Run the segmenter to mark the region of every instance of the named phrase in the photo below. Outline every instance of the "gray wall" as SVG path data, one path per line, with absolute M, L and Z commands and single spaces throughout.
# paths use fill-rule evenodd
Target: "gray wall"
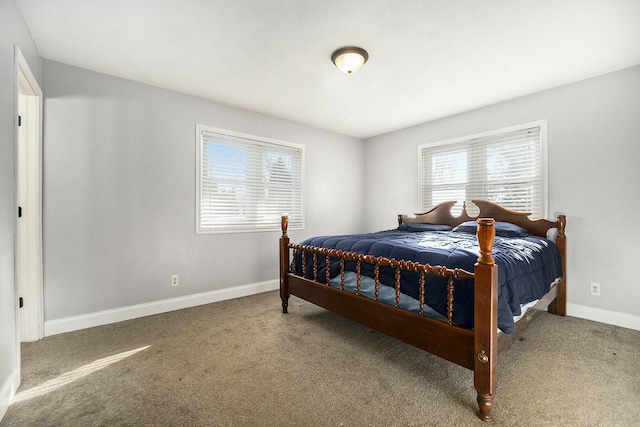
M 568 303 L 633 315 L 640 315 L 640 279 L 631 273 L 638 265 L 637 239 L 640 235 L 640 222 L 635 218 L 640 209 L 640 192 L 637 187 L 640 182 L 640 142 L 640 66 L 632 68 L 535 94 L 369 139 L 365 146 L 365 206 L 367 229 L 371 230 L 394 226 L 396 213 L 417 212 L 420 208 L 417 153 L 419 145 L 542 119 L 548 119 L 549 159 L 549 214 L 553 217 L 559 213 L 567 214 L 568 254 Z M 590 282 L 602 284 L 602 294 L 599 298 L 590 295 Z
M 195 123 L 301 144 L 306 147 L 305 192 L 306 230 L 290 233 L 295 240 L 312 234 L 352 232 L 362 228 L 364 175 L 364 146 L 362 141 L 193 97 L 49 61 L 43 60 L 45 107 L 44 189 L 45 321 L 198 293 L 278 279 L 277 232 L 266 232 L 202 235 L 195 235 L 196 152 Z M 172 288 L 169 281 L 172 274 L 180 274 L 180 286 Z
M 15 96 L 15 76 L 14 47 L 18 45 L 36 78 L 40 83 L 40 59 L 36 47 L 17 7 L 13 0 L 0 0 L 0 7 L 0 418 L 5 410 L 13 376 L 19 369 L 19 351 L 15 312 L 16 299 L 14 281 L 14 246 L 16 205 L 15 201 L 14 138 Z

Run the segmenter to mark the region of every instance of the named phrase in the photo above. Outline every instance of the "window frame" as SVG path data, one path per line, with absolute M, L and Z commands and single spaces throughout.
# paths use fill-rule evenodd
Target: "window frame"
M 262 232 L 266 232 L 281 231 L 280 219 L 276 224 L 265 226 L 239 226 L 231 224 L 213 228 L 203 227 L 201 219 L 202 215 L 202 205 L 203 173 L 202 160 L 204 155 L 203 132 L 209 132 L 231 137 L 243 139 L 250 143 L 252 142 L 282 146 L 296 150 L 300 150 L 301 154 L 300 165 L 300 192 L 299 196 L 300 202 L 300 225 L 291 224 L 288 230 L 301 230 L 305 228 L 304 197 L 305 146 L 303 145 L 250 134 L 233 131 L 201 124 L 196 124 L 196 201 L 195 224 L 196 234 L 201 235 L 227 233 Z
M 423 160 L 422 155 L 423 150 L 431 148 L 457 144 L 468 142 L 481 138 L 492 137 L 513 132 L 521 131 L 538 126 L 539 130 L 541 157 L 541 218 L 548 218 L 548 197 L 549 193 L 548 188 L 549 183 L 548 150 L 548 137 L 547 120 L 543 119 L 535 121 L 483 132 L 430 143 L 422 144 L 418 146 L 418 177 L 419 181 L 418 188 L 419 193 L 418 198 L 420 202 L 421 210 L 432 206 L 424 206 L 424 189 L 425 179 L 422 164 Z M 537 218 L 534 214 L 532 218 Z M 461 202 L 459 207 L 461 209 Z

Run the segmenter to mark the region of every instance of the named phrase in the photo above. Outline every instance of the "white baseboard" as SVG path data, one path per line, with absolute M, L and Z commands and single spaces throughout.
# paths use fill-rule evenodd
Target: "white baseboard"
M 622 313 L 568 303 L 567 306 L 567 314 L 570 316 L 582 318 L 608 324 L 624 327 L 626 328 L 640 331 L 640 316 Z
M 20 384 L 20 369 L 15 369 L 13 373 L 9 376 L 0 389 L 0 420 L 2 420 L 8 409 L 10 403 L 16 393 L 18 388 Z
M 58 334 L 142 317 L 221 301 L 279 289 L 279 280 L 275 280 L 196 294 L 115 309 L 46 321 L 44 325 L 45 337 Z
M 221 301 L 270 291 L 278 289 L 279 283 L 277 279 L 269 281 L 180 297 L 115 309 L 47 321 L 44 323 L 45 337 L 58 334 L 142 317 Z M 623 327 L 640 331 L 640 316 L 621 313 L 568 303 L 567 308 L 567 315 Z M 5 403 L 4 394 L 0 395 L 0 415 Z M 11 393 L 11 387 L 5 384 L 0 392 L 4 393 L 6 386 Z

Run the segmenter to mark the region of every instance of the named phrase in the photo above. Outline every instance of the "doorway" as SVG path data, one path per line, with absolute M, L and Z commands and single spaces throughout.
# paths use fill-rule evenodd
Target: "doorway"
M 17 112 L 16 123 L 16 199 L 18 210 L 15 256 L 16 292 L 18 299 L 18 317 L 20 342 L 40 340 L 44 335 L 43 272 L 42 237 L 42 136 L 43 94 L 20 49 L 16 46 L 15 51 L 16 79 L 16 107 Z

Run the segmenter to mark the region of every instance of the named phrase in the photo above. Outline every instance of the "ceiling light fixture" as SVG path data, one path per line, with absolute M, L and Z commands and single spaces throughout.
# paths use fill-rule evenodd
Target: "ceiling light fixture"
M 345 73 L 350 74 L 354 73 L 362 67 L 368 59 L 369 55 L 364 49 L 353 46 L 345 46 L 347 47 L 342 47 L 334 51 L 331 56 L 331 59 L 338 69 Z

